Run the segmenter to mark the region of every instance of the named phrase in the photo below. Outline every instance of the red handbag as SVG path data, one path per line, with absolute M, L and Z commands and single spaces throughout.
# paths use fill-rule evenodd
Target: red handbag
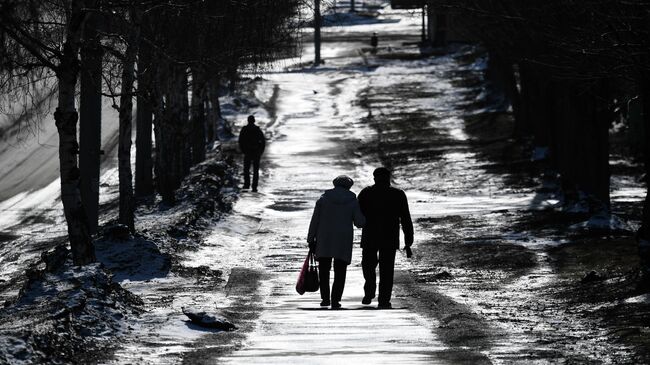
M 296 285 L 296 290 L 301 296 L 306 292 L 315 292 L 319 290 L 319 280 L 318 269 L 315 260 L 314 254 L 311 249 L 310 249 L 308 254 L 302 266 Z

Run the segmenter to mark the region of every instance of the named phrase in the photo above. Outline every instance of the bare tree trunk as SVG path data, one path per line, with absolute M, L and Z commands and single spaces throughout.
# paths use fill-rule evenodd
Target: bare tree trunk
M 84 265 L 95 261 L 95 252 L 88 227 L 88 223 L 82 202 L 79 186 L 80 172 L 78 166 L 77 154 L 79 153 L 79 147 L 77 139 L 77 128 L 78 115 L 75 105 L 75 91 L 79 69 L 79 63 L 78 58 L 80 33 L 84 15 L 83 9 L 84 1 L 72 1 L 69 24 L 66 33 L 66 41 L 63 46 L 60 66 L 57 70 L 57 79 L 59 88 L 58 103 L 54 116 L 59 136 L 59 150 L 61 185 L 61 198 L 64 209 L 74 265 Z
M 650 280 L 650 195 L 647 191 L 643 207 L 642 223 L 637 232 L 636 236 L 638 247 L 638 251 L 641 271 L 643 275 L 643 280 Z
M 81 49 L 81 61 L 82 65 L 80 78 L 79 145 L 80 192 L 88 221 L 89 232 L 93 234 L 97 232 L 98 224 L 99 194 L 101 135 L 102 101 L 101 91 L 102 85 L 102 51 L 100 45 L 100 41 L 97 31 L 99 24 L 98 15 L 90 15 L 84 28 L 84 45 Z
M 515 121 L 515 132 L 514 130 L 515 137 L 520 138 L 530 134 L 531 130 L 529 122 L 526 118 L 523 110 L 521 96 L 519 89 L 518 90 L 515 74 L 515 69 L 513 64 L 504 60 L 500 66 L 501 72 L 503 73 L 505 93 L 509 100 L 512 108 Z
M 586 141 L 590 142 L 592 149 L 592 160 L 589 170 L 590 172 L 585 183 L 609 213 L 611 208 L 610 191 L 610 184 L 611 176 L 609 162 L 610 149 L 609 136 L 609 128 L 613 118 L 610 89 L 609 83 L 605 80 L 601 80 L 594 86 L 586 101 L 591 116 L 590 123 L 587 127 L 587 132 Z
M 218 113 L 218 98 L 214 99 L 211 97 L 214 93 L 216 96 L 216 92 L 213 92 L 214 84 L 211 80 L 208 80 L 205 86 L 203 96 L 203 101 L 206 113 L 206 134 L 207 142 L 210 146 L 214 143 L 217 137 L 216 134 L 216 127 L 219 116 Z
M 646 179 L 646 197 L 644 202 L 641 225 L 636 234 L 640 263 L 640 268 L 645 280 L 650 280 L 650 184 L 649 180 L 650 168 L 650 83 L 645 79 L 641 86 L 641 98 L 643 113 L 643 127 L 645 136 L 644 153 L 644 160 Z
M 520 94 L 521 102 L 521 112 L 534 136 L 535 145 L 542 147 L 550 147 L 551 141 L 551 134 L 552 128 L 549 128 L 549 121 L 553 120 L 552 112 L 551 97 L 553 90 L 547 76 L 543 77 L 541 72 L 533 67 L 529 63 L 524 61 L 519 63 L 519 73 L 521 85 L 521 90 Z
M 521 97 L 517 85 L 515 75 L 515 70 L 513 64 L 507 60 L 500 54 L 496 52 L 489 52 L 488 65 L 486 72 L 486 77 L 489 81 L 493 93 L 497 96 L 505 96 L 506 100 L 502 99 L 499 101 L 505 101 L 509 103 L 513 110 L 513 114 L 515 121 L 515 137 L 521 137 L 529 133 L 528 120 L 526 119 L 521 106 Z
M 165 102 L 162 117 L 158 134 L 156 136 L 156 142 L 158 162 L 158 166 L 157 181 L 160 193 L 164 202 L 168 204 L 175 204 L 175 185 L 177 165 L 176 157 L 179 153 L 177 143 L 175 136 L 176 121 L 177 117 L 174 112 L 175 105 L 172 99 L 173 82 L 174 76 L 170 71 L 166 79 L 166 87 Z M 171 66 L 166 68 L 171 71 Z
M 321 63 L 321 21 L 320 0 L 314 0 L 314 34 L 315 56 L 314 65 L 319 66 Z
M 650 241 L 650 189 L 647 187 L 650 187 L 650 109 L 650 83 L 646 82 L 642 85 L 641 98 L 643 113 L 643 126 L 646 142 L 644 146 L 644 163 L 646 178 L 646 187 L 647 191 L 643 209 L 642 223 L 638 233 L 638 237 L 643 240 Z M 648 247 L 648 268 L 650 271 L 650 247 Z
M 564 180 L 567 196 L 574 196 L 579 190 L 596 199 L 591 207 L 597 211 L 610 208 L 610 189 L 608 128 L 611 115 L 608 106 L 606 85 L 600 84 L 595 86 L 579 84 L 573 81 L 563 81 L 556 90 L 557 100 L 556 106 L 558 114 L 554 119 L 555 125 L 555 132 L 553 140 L 556 141 L 554 152 L 559 171 Z
M 571 168 L 575 176 L 574 180 L 580 190 L 585 192 L 596 199 L 592 208 L 599 212 L 602 208 L 609 211 L 610 203 L 609 144 L 609 124 L 611 120 L 610 105 L 607 99 L 607 90 L 603 82 L 597 82 L 596 85 L 579 86 L 574 88 L 572 117 L 566 121 L 575 125 L 575 136 L 571 142 L 572 152 L 571 150 L 573 164 Z
M 138 69 L 138 85 L 137 104 L 136 127 L 136 153 L 135 176 L 135 195 L 141 197 L 148 196 L 154 193 L 152 168 L 153 168 L 152 151 L 152 116 L 153 112 L 152 103 L 151 83 L 153 74 L 152 54 L 150 46 L 142 42 L 139 46 Z
M 575 170 L 577 154 L 574 148 L 577 142 L 576 136 L 578 132 L 576 130 L 578 123 L 573 119 L 575 115 L 571 112 L 576 108 L 574 99 L 573 101 L 574 94 L 571 83 L 565 82 L 553 81 L 553 102 L 552 107 L 554 114 L 550 120 L 552 132 L 550 139 L 554 166 L 560 174 L 562 181 L 562 190 L 565 200 L 565 204 L 570 205 L 578 201 L 578 188 L 576 183 L 577 175 L 577 171 Z
M 132 123 L 133 97 L 132 93 L 135 79 L 135 67 L 136 57 L 138 50 L 139 26 L 141 18 L 136 9 L 131 9 L 130 16 L 134 29 L 130 30 L 127 47 L 123 64 L 119 116 L 119 135 L 118 158 L 119 184 L 119 222 L 129 227 L 131 232 L 135 232 L 134 219 L 134 212 L 135 206 L 133 192 L 133 177 L 131 167 Z
M 199 163 L 205 160 L 206 154 L 206 122 L 204 105 L 205 81 L 203 72 L 197 67 L 193 69 L 192 75 L 192 115 L 191 119 L 192 127 L 192 162 L 195 164 Z
M 230 93 L 232 94 L 236 91 L 237 85 L 238 74 L 237 66 L 233 65 L 230 65 L 227 70 L 228 86 Z
M 422 5 L 421 18 L 421 42 L 424 44 L 427 40 L 427 34 L 426 15 L 426 5 Z
M 174 148 L 173 141 L 170 137 L 173 126 L 169 125 L 169 118 L 167 109 L 169 102 L 168 96 L 162 94 L 161 88 L 167 90 L 169 87 L 169 66 L 163 62 L 157 67 L 156 78 L 159 87 L 152 87 L 151 94 L 154 118 L 155 150 L 154 168 L 155 174 L 155 186 L 165 204 L 175 204 L 175 196 L 171 181 L 172 167 L 171 162 L 172 158 L 170 150 Z M 167 103 L 162 102 L 166 96 Z
M 182 176 L 183 136 L 181 121 L 181 98 L 179 90 L 181 87 L 179 84 L 181 78 L 179 77 L 180 67 L 173 65 L 168 65 L 164 68 L 166 71 L 160 75 L 161 85 L 164 85 L 165 92 L 161 118 L 160 122 L 156 122 L 156 183 L 164 203 L 171 205 L 175 204 L 175 190 L 179 187 Z
M 180 187 L 181 180 L 188 175 L 192 165 L 192 142 L 193 126 L 190 122 L 190 107 L 188 97 L 189 88 L 188 83 L 188 73 L 186 67 L 179 68 L 178 77 L 179 77 L 178 84 L 178 95 L 180 106 L 180 118 L 178 121 L 180 125 L 180 130 L 182 133 L 181 140 L 179 141 L 182 147 L 182 153 L 180 161 L 180 169 L 181 173 L 177 188 Z
M 212 128 L 215 128 L 214 135 L 214 140 L 228 139 L 233 136 L 230 126 L 225 119 L 222 118 L 219 99 L 219 81 L 215 79 L 212 79 L 207 90 L 207 97 L 209 100 L 210 110 L 210 123 Z
M 351 12 L 355 12 L 356 11 L 355 6 L 355 0 L 351 0 L 350 3 L 350 10 Z

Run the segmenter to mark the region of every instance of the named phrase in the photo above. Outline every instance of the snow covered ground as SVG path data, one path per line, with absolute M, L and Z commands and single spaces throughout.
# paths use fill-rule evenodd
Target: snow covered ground
M 52 115 L 55 103 L 51 99 L 56 97 L 53 93 L 44 104 L 48 106 L 43 112 L 44 118 L 34 121 L 28 132 L 20 131 L 25 129 L 24 125 L 7 126 L 3 134 L 0 150 L 0 236 L 0 284 L 12 281 L 38 258 L 44 250 L 51 247 L 53 237 L 65 237 L 67 233 L 60 198 L 58 147 L 58 135 Z M 101 201 L 105 202 L 115 197 L 117 182 L 117 152 L 118 114 L 108 99 L 103 104 L 102 147 L 105 153 L 101 163 L 100 187 Z M 16 292 L 1 292 L 0 300 L 12 295 Z

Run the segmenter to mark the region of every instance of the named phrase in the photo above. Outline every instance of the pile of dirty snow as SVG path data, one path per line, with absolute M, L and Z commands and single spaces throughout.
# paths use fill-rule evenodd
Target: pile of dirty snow
M 0 312 L 0 363 L 84 362 L 112 346 L 112 339 L 127 329 L 123 324 L 126 317 L 137 315 L 140 311 L 141 300 L 124 289 L 113 281 L 110 273 L 99 263 L 78 267 L 73 265 L 70 255 L 64 246 L 60 246 L 44 254 L 39 264 L 28 271 L 29 280 L 25 284 L 18 298 L 13 302 L 8 302 Z

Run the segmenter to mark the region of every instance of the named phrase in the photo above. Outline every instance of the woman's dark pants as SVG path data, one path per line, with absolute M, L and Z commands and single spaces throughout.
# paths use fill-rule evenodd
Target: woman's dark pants
M 346 278 L 347 264 L 345 261 L 334 259 L 334 281 L 332 286 L 331 301 L 333 303 L 339 303 L 341 299 L 343 292 Z M 330 301 L 330 294 L 329 279 L 332 262 L 332 258 L 319 258 L 319 275 L 321 299 L 324 301 Z

